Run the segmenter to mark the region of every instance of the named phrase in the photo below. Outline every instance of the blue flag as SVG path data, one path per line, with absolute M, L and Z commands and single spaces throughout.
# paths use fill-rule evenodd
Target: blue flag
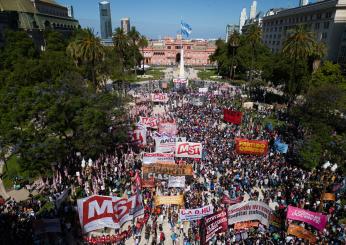
M 276 139 L 274 144 L 274 148 L 277 152 L 284 153 L 284 154 L 287 153 L 288 149 L 288 144 L 281 143 L 281 140 L 280 139 Z
M 189 36 L 191 33 L 192 29 L 189 24 L 185 23 L 182 21 L 181 24 L 181 33 L 187 37 L 189 37 Z

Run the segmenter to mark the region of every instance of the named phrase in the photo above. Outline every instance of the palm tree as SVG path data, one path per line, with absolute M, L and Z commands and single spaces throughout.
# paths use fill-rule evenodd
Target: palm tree
M 306 60 L 308 56 L 312 54 L 313 49 L 315 45 L 315 40 L 312 32 L 307 31 L 305 27 L 300 25 L 294 28 L 289 34 L 283 45 L 283 50 L 281 51 L 289 57 L 289 58 L 293 59 L 293 68 L 291 78 L 291 83 L 289 87 L 289 92 L 294 92 L 292 85 L 297 82 L 296 79 L 296 68 L 298 59 Z M 297 85 L 299 84 L 294 84 Z M 295 91 L 298 92 L 300 91 Z
M 314 44 L 311 56 L 312 60 L 312 72 L 314 73 L 320 67 L 321 63 L 321 61 L 325 56 L 327 52 L 327 47 L 325 43 L 321 41 L 314 43 Z
M 142 50 L 143 61 L 143 65 L 142 70 L 143 68 L 143 74 L 144 72 L 145 59 L 144 56 L 144 48 L 148 46 L 149 43 L 148 42 L 147 38 L 145 36 L 141 35 L 141 36 L 138 43 L 139 48 L 143 49 Z
M 128 49 L 129 45 L 129 39 L 128 37 L 121 28 L 117 28 L 114 33 L 112 38 L 113 40 L 114 47 L 116 52 L 120 54 L 121 63 L 122 63 L 124 70 L 125 64 L 126 50 Z
M 91 29 L 86 29 L 83 34 L 79 36 L 73 41 L 69 44 L 67 48 L 67 52 L 74 60 L 77 65 L 84 63 L 91 66 L 91 75 L 92 81 L 96 89 L 97 86 L 96 75 L 96 64 L 103 60 L 105 54 L 104 47 L 102 46 L 100 38 L 96 37 Z
M 256 24 L 252 24 L 254 25 L 251 25 L 246 33 L 246 40 L 250 43 L 252 52 L 251 68 L 250 75 L 250 81 L 252 81 L 253 75 L 252 75 L 254 68 L 254 62 L 256 49 L 256 45 L 261 42 L 261 37 L 262 33 L 261 28 Z
M 136 65 L 137 65 L 136 56 L 137 45 L 139 41 L 141 36 L 139 32 L 136 29 L 136 27 L 132 26 L 129 32 L 128 31 L 128 36 L 131 42 L 131 43 L 133 50 L 133 59 L 135 67 L 135 74 L 137 74 L 137 70 Z
M 232 79 L 233 73 L 234 62 L 235 52 L 237 48 L 240 44 L 240 36 L 238 32 L 236 31 L 230 35 L 228 43 L 232 51 L 232 55 L 231 70 L 230 78 Z

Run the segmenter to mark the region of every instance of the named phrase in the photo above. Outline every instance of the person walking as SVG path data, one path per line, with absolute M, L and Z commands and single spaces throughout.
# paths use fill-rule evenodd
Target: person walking
M 161 229 L 160 236 L 160 245 L 164 245 L 165 239 L 165 235 L 163 231 Z
M 174 245 L 178 244 L 177 243 L 176 244 L 177 240 L 178 237 L 175 231 L 172 231 L 171 237 L 172 241 L 172 244 Z

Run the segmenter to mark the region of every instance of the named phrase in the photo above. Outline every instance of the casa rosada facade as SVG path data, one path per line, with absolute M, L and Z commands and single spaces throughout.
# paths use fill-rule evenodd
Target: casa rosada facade
M 214 65 L 214 63 L 210 61 L 209 56 L 213 54 L 216 48 L 215 41 L 201 40 L 182 40 L 179 38 L 175 39 L 168 37 L 161 40 L 153 40 L 149 41 L 149 45 L 141 51 L 143 56 L 144 56 L 146 65 L 162 65 L 166 66 L 173 65 L 180 62 L 181 52 L 181 45 L 183 45 L 184 51 L 184 61 L 185 65 L 190 66 L 207 66 Z

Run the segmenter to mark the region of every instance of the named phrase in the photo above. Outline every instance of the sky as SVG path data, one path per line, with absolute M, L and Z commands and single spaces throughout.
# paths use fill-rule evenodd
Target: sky
M 248 17 L 252 0 L 160 0 L 109 0 L 111 5 L 112 17 L 112 26 L 113 30 L 120 25 L 120 19 L 124 17 L 130 17 L 131 26 L 134 25 L 140 33 L 152 39 L 162 38 L 166 36 L 175 36 L 180 29 L 181 18 L 192 27 L 192 32 L 190 38 L 203 38 L 208 39 L 225 37 L 225 29 L 227 24 L 238 24 L 241 10 L 246 7 Z M 75 18 L 78 19 L 82 27 L 91 27 L 96 34 L 100 35 L 98 0 L 55 0 L 59 3 L 65 5 L 72 5 L 74 9 Z M 298 6 L 299 0 L 257 0 L 257 11 L 261 11 L 264 13 L 271 8 L 284 7 L 294 7 Z

